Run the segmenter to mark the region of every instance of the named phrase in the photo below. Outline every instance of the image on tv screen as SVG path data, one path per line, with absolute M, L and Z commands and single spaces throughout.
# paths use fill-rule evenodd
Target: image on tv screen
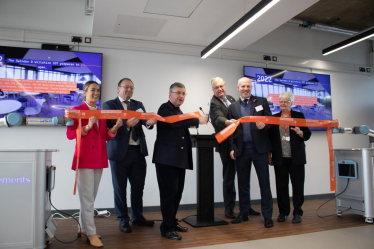
M 267 98 L 272 114 L 278 113 L 280 112 L 279 99 L 280 94 L 286 91 L 293 93 L 295 97 L 292 107 L 293 112 L 294 111 L 302 112 L 306 119 L 328 120 L 332 120 L 331 95 L 330 75 L 312 73 L 308 73 L 276 69 L 244 66 L 244 76 L 250 78 L 253 84 L 252 95 Z M 311 130 L 326 130 L 326 128 L 320 128 L 310 127 Z
M 70 108 L 82 104 L 83 100 L 83 94 L 82 87 L 85 82 L 92 80 L 98 82 L 101 87 L 102 71 L 102 53 L 90 53 L 70 51 L 61 51 L 21 48 L 0 46 L 0 117 L 15 112 L 25 116 L 47 118 L 64 116 L 66 108 Z M 101 99 L 96 104 L 101 106 Z

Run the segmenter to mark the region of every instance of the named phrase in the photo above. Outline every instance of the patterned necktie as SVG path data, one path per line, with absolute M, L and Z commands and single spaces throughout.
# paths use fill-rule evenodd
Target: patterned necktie
M 131 127 L 129 131 L 131 134 L 131 136 L 132 140 L 136 142 L 138 140 L 138 136 L 135 129 L 132 129 L 135 127 Z M 124 101 L 127 107 L 127 110 L 131 110 L 131 106 L 129 101 Z

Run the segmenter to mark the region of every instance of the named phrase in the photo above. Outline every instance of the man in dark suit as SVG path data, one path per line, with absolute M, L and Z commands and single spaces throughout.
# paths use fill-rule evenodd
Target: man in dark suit
M 198 118 L 172 123 L 159 122 L 157 126 L 157 136 L 154 148 L 153 161 L 156 166 L 156 171 L 160 194 L 160 203 L 163 220 L 160 227 L 161 235 L 172 240 L 181 240 L 181 236 L 177 234 L 177 231 L 182 232 L 187 232 L 188 228 L 179 225 L 177 221 L 176 216 L 184 188 L 185 174 L 186 169 L 193 170 L 192 151 L 192 144 L 188 127 L 197 127 L 201 124 L 207 124 L 207 115 Z M 184 102 L 186 94 L 185 86 L 181 83 L 175 83 L 170 86 L 169 93 L 169 101 L 161 105 L 157 113 L 163 117 L 182 114 L 180 107 Z
M 127 192 L 127 178 L 131 185 L 131 217 L 132 225 L 147 226 L 153 226 L 155 222 L 146 220 L 143 215 L 143 192 L 145 181 L 147 167 L 145 158 L 148 154 L 146 142 L 144 133 L 142 129 L 142 125 L 146 126 L 148 129 L 152 129 L 157 120 L 153 119 L 139 122 L 139 118 L 133 118 L 125 120 L 123 125 L 118 131 L 116 137 L 107 143 L 108 158 L 110 163 L 112 176 L 112 182 L 114 190 L 115 208 L 116 214 L 119 221 L 119 225 L 120 231 L 127 233 L 131 233 L 132 229 L 129 223 L 129 219 L 126 194 Z M 145 112 L 145 108 L 141 102 L 131 99 L 134 91 L 134 84 L 128 77 L 120 80 L 117 87 L 118 97 L 103 104 L 103 110 L 129 110 Z M 116 120 L 107 120 L 107 126 L 110 128 L 115 125 Z
M 212 88 L 214 94 L 211 100 L 209 113 L 211 118 L 212 124 L 214 128 L 216 133 L 220 132 L 222 130 L 236 120 L 228 120 L 228 107 L 236 100 L 231 96 L 226 94 L 226 87 L 225 83 L 222 78 L 218 77 L 214 77 L 211 82 Z M 223 171 L 223 192 L 225 211 L 225 216 L 229 218 L 234 219 L 235 217 L 234 210 L 236 198 L 235 182 L 235 178 L 236 170 L 235 161 L 230 158 L 230 150 L 228 141 L 227 140 L 218 145 L 216 150 L 220 155 L 222 163 Z M 251 215 L 260 215 L 260 213 L 255 211 L 250 206 L 249 213 Z
M 273 227 L 272 215 L 273 207 L 273 203 L 270 185 L 269 175 L 268 154 L 272 149 L 269 134 L 268 135 L 270 126 L 260 122 L 254 123 L 243 123 L 238 126 L 235 132 L 229 139 L 230 146 L 231 150 L 230 155 L 233 160 L 236 160 L 238 180 L 240 214 L 231 222 L 234 224 L 241 223 L 249 220 L 250 199 L 249 198 L 251 163 L 253 162 L 257 174 L 261 192 L 261 208 L 264 219 L 265 228 Z M 247 116 L 271 116 L 271 112 L 267 100 L 264 98 L 251 95 L 252 85 L 250 78 L 242 77 L 238 82 L 237 88 L 240 93 L 240 99 L 229 106 L 228 119 L 238 119 Z

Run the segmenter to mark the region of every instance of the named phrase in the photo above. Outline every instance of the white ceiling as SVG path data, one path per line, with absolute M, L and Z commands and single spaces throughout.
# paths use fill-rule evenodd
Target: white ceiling
M 177 17 L 183 17 L 187 18 L 190 17 L 193 12 L 198 6 L 202 1 L 203 0 L 187 0 L 189 1 L 181 0 L 176 0 L 172 1 L 168 0 L 148 0 L 144 10 L 145 13 L 164 15 L 167 15 Z
M 95 0 L 95 7 L 93 21 L 92 36 L 113 37 L 193 45 L 207 46 L 257 4 L 261 1 L 257 0 Z M 243 50 L 253 43 L 269 33 L 318 1 L 319 0 L 281 0 L 277 4 L 222 47 L 225 48 Z M 148 12 L 157 13 L 159 14 L 152 14 Z

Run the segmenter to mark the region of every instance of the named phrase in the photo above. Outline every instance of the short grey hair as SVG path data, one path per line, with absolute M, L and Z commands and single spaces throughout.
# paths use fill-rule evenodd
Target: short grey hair
M 224 85 L 225 85 L 225 84 L 224 80 L 220 77 L 214 77 L 213 79 L 212 77 L 211 84 L 212 88 L 214 83 L 222 81 Z
M 294 95 L 290 92 L 284 92 L 279 95 L 279 101 L 281 98 L 288 99 L 291 103 L 291 105 L 294 101 Z
M 237 86 L 239 86 L 241 81 L 246 79 L 250 81 L 252 88 L 253 86 L 253 84 L 251 79 L 247 77 L 243 77 L 239 79 L 238 82 Z
M 176 82 L 174 83 L 170 86 L 169 91 L 171 94 L 174 90 L 174 88 L 185 88 L 185 87 L 182 83 Z

